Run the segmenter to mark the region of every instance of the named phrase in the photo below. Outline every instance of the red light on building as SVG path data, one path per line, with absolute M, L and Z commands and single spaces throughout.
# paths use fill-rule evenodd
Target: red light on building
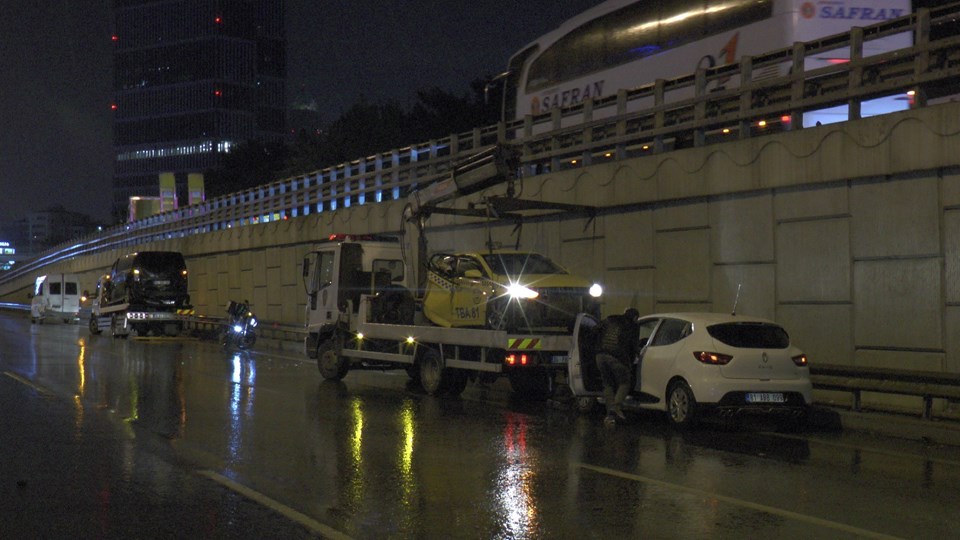
M 115 35 L 112 35 L 111 37 L 111 41 L 114 42 L 118 42 L 119 40 L 119 36 Z
M 215 18 L 215 23 L 218 24 L 222 24 L 222 17 L 218 16 L 216 17 Z
M 111 110 L 115 111 L 118 109 L 118 105 L 116 103 L 112 103 L 110 106 Z

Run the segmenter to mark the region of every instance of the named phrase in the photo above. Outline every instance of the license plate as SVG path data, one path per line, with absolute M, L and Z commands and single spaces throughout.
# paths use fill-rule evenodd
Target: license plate
M 154 284 L 158 286 L 167 286 L 171 283 L 170 282 L 169 280 L 156 280 L 155 279 Z
M 565 355 L 554 355 L 556 356 L 551 356 L 550 363 L 555 364 L 564 364 L 568 362 L 569 358 L 569 356 Z
M 785 396 L 781 393 L 747 393 L 745 397 L 747 403 L 785 403 Z

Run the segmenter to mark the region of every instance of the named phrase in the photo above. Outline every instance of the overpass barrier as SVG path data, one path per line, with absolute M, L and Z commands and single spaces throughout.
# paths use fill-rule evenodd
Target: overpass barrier
M 671 80 L 661 80 L 604 98 L 588 100 L 571 108 L 559 109 L 357 159 L 118 226 L 52 248 L 0 277 L 0 285 L 37 271 L 41 267 L 81 255 L 168 239 L 289 219 L 361 205 L 397 200 L 442 178 L 461 161 L 496 144 L 514 144 L 522 150 L 521 175 L 526 176 L 671 150 L 685 145 L 700 146 L 732 138 L 748 138 L 785 129 L 801 129 L 804 112 L 845 104 L 850 106 L 850 119 L 859 118 L 860 102 L 880 96 L 916 90 L 915 106 L 925 106 L 924 87 L 960 78 L 960 34 L 940 31 L 946 37 L 931 39 L 931 30 L 955 23 L 960 14 L 959 2 L 863 28 L 743 59 L 738 63 L 707 69 Z M 914 36 L 914 46 L 878 55 L 863 57 L 864 44 L 876 39 L 907 32 Z M 804 58 L 844 49 L 852 61 L 804 72 Z M 788 73 L 771 78 L 753 77 L 772 70 Z M 761 120 L 775 119 L 761 129 Z

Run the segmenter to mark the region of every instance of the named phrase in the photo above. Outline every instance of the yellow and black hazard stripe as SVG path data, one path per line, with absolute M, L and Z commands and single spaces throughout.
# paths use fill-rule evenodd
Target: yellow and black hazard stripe
M 193 308 L 189 308 L 187 309 L 178 309 L 176 310 L 176 314 L 182 316 L 192 316 L 195 314 L 195 310 Z
M 507 350 L 538 350 L 542 347 L 540 338 L 508 338 Z

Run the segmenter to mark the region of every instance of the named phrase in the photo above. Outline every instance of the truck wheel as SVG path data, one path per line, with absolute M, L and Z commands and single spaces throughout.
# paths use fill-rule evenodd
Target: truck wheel
M 331 337 L 321 342 L 318 347 L 317 352 L 317 360 L 318 368 L 322 377 L 326 380 L 332 380 L 337 381 L 343 379 L 349 370 L 349 364 L 340 354 L 342 346 L 337 338 Z
M 697 405 L 694 395 L 686 382 L 679 380 L 674 382 L 668 387 L 667 400 L 667 408 L 668 416 L 672 424 L 678 427 L 688 427 L 694 424 L 696 416 Z
M 427 350 L 421 357 L 418 362 L 419 368 L 420 382 L 422 387 L 427 394 L 432 395 L 438 395 L 444 391 L 445 383 L 445 369 L 443 365 L 443 361 L 438 351 L 434 350 Z
M 99 327 L 99 323 L 97 317 L 91 316 L 89 320 L 89 323 L 88 327 L 91 335 L 98 335 L 102 332 Z

